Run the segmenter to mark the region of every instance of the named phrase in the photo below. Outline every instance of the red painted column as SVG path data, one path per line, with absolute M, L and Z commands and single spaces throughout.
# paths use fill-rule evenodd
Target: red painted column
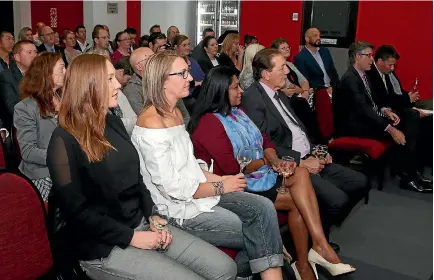
M 137 33 L 136 44 L 138 44 L 138 40 L 140 39 L 141 35 L 141 1 L 129 0 L 127 0 L 127 16 L 126 14 L 127 27 L 131 27 L 136 29 Z

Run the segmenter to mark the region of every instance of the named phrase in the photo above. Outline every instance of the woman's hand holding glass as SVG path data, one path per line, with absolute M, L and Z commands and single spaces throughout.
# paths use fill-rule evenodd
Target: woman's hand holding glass
M 159 233 L 159 237 L 158 244 L 153 248 L 160 252 L 165 252 L 172 239 L 171 233 L 167 226 L 169 218 L 168 207 L 162 204 L 155 204 L 152 209 L 152 216 L 149 218 L 151 231 Z
M 280 159 L 276 159 L 271 161 L 274 170 L 284 177 L 283 178 L 282 184 L 277 190 L 279 193 L 284 194 L 289 192 L 289 190 L 286 186 L 286 179 L 294 174 L 297 165 L 294 158 L 293 158 L 289 156 L 284 156 Z
M 244 174 L 241 173 L 236 175 L 230 176 L 224 176 L 224 178 L 222 182 L 223 184 L 224 189 L 224 193 L 239 192 L 243 192 L 247 186 L 247 182 L 245 178 Z

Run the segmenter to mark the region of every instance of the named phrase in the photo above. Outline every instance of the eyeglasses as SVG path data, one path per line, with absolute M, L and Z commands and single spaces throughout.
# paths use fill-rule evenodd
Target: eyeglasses
M 360 55 L 365 56 L 372 58 L 373 56 L 373 54 L 371 53 L 359 53 Z
M 127 41 L 132 39 L 130 38 L 121 38 L 123 39 L 118 39 L 118 41 Z
M 173 76 L 175 75 L 183 77 L 185 79 L 187 79 L 190 73 L 189 70 L 182 70 L 184 71 L 174 73 L 170 73 L 169 76 Z
M 95 38 L 102 39 L 110 39 L 110 36 L 106 36 L 102 37 L 97 37 Z
M 42 36 L 52 36 L 56 33 L 54 32 L 49 32 L 51 33 L 47 33 Z

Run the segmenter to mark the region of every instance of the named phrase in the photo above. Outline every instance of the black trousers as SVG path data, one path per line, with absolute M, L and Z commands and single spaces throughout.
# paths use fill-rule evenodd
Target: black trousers
M 351 210 L 364 195 L 366 190 L 367 179 L 365 175 L 361 173 L 338 164 L 332 163 L 325 166 L 323 170 L 318 174 L 311 174 L 312 183 L 316 193 L 321 214 L 324 230 L 327 236 L 331 225 L 339 225 L 344 220 Z
M 420 127 L 417 142 L 417 148 L 416 146 L 417 153 L 417 157 L 418 169 L 422 172 L 424 167 L 427 166 L 433 167 L 433 116 L 427 116 L 429 117 L 420 118 Z

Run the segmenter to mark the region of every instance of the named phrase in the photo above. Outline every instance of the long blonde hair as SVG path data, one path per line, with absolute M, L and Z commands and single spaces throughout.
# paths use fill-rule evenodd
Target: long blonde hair
M 102 160 L 105 153 L 114 148 L 105 137 L 104 133 L 109 103 L 109 99 L 108 76 L 106 63 L 107 59 L 103 56 L 95 54 L 84 54 L 75 58 L 69 66 L 66 73 L 64 87 L 59 113 L 59 125 L 67 131 L 76 139 L 87 156 L 89 162 L 98 162 Z
M 165 94 L 164 84 L 170 73 L 172 65 L 177 58 L 182 58 L 173 51 L 167 51 L 163 52 L 160 52 L 151 56 L 145 61 L 142 74 L 142 83 L 144 98 L 144 106 L 143 110 L 145 110 L 151 106 L 154 106 L 158 114 L 163 117 L 167 116 L 170 109 L 168 101 Z
M 234 41 L 238 40 L 239 42 L 239 35 L 235 33 L 229 33 L 225 38 L 222 44 L 221 53 L 225 53 L 229 56 L 233 55 L 230 52 L 231 49 L 234 42 Z
M 261 50 L 265 48 L 265 47 L 259 44 L 250 44 L 246 49 L 244 53 L 244 57 L 243 72 L 245 71 L 252 72 L 252 63 L 255 55 Z

